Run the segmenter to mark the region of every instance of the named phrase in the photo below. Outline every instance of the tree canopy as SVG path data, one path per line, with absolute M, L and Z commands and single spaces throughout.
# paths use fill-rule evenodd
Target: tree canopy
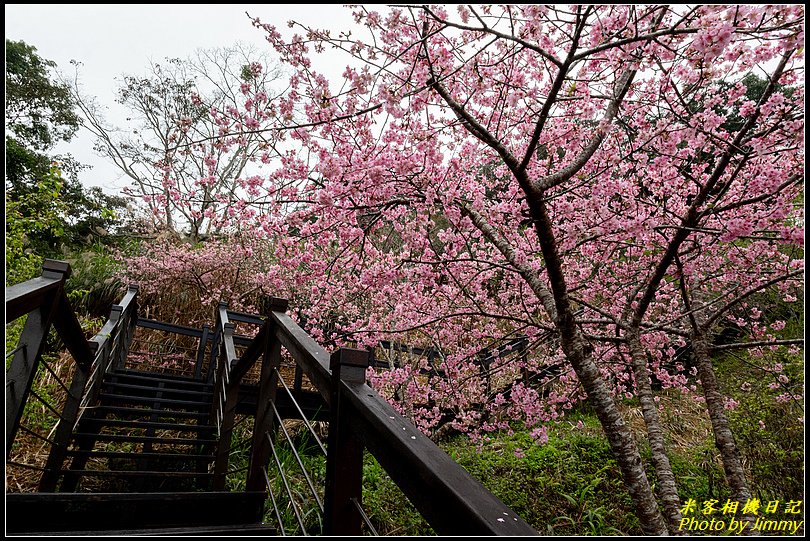
M 6 102 L 5 115 L 7 128 L 22 145 L 40 151 L 48 150 L 58 141 L 69 141 L 79 128 L 80 121 L 74 109 L 74 103 L 68 86 L 62 83 L 53 81 L 51 71 L 57 66 L 54 62 L 42 58 L 36 53 L 36 48 L 23 42 L 6 39 Z
M 13 41 L 6 39 L 6 157 L 5 180 L 7 213 L 6 236 L 8 246 L 13 248 L 7 251 L 7 282 L 25 279 L 35 272 L 39 256 L 61 256 L 63 247 L 86 247 L 105 237 L 116 221 L 114 211 L 124 206 L 123 198 L 104 194 L 100 188 L 84 188 L 77 177 L 86 168 L 69 155 L 56 155 L 53 151 L 58 142 L 71 140 L 81 125 L 69 87 L 54 74 L 55 63 L 39 56 L 34 47 L 22 41 Z M 21 265 L 24 259 L 30 264 Z
M 318 339 L 368 348 L 390 338 L 432 348 L 436 356 L 369 375 L 372 382 L 429 435 L 449 428 L 472 433 L 479 440 L 519 419 L 538 443 L 546 440 L 545 426 L 585 399 L 597 414 L 646 534 L 676 532 L 683 514 L 654 389 L 678 389 L 705 404 L 732 498 L 742 503 L 753 497 L 726 413 L 736 406 L 717 381 L 716 352 L 748 348 L 760 372 L 776 379 L 774 396 L 781 401 L 802 401 L 802 382 L 788 377 L 776 355 L 798 356 L 803 337 L 784 334 L 786 320 L 753 307 L 748 301 L 766 291 L 791 304 L 803 295 L 804 34 L 802 6 L 504 6 L 351 8 L 362 33 L 333 33 L 291 22 L 297 34 L 286 41 L 276 27 L 254 19 L 290 73 L 288 90 L 274 97 L 252 79 L 264 72 L 252 63 L 231 80 L 225 101 L 201 99 L 188 78 L 132 79 L 121 98 L 168 108 L 159 115 L 159 142 L 127 156 L 123 144 L 105 142 L 112 158 L 127 167 L 149 161 L 148 175 L 133 175 L 139 194 L 163 226 L 176 214 L 192 226 L 192 240 L 200 240 L 204 223 L 221 237 L 208 243 L 160 242 L 128 261 L 130 276 L 141 283 L 144 294 L 165 292 L 167 276 L 178 295 L 193 292 L 203 307 L 228 297 L 236 308 L 259 308 L 261 294 L 289 297 L 297 316 Z M 654 484 L 619 404 L 630 397 L 638 398 L 651 454 Z M 315 69 L 314 55 L 328 48 L 347 57 L 342 81 L 331 81 Z M 507 353 L 516 336 L 531 343 L 529 353 L 515 357 Z M 484 345 L 500 352 L 484 363 L 479 356 Z M 727 328 L 733 327 L 735 341 L 722 341 Z

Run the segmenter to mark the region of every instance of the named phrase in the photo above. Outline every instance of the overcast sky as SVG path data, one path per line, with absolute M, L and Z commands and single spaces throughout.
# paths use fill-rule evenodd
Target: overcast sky
M 25 5 L 5 4 L 5 34 L 7 39 L 24 41 L 36 47 L 41 57 L 55 61 L 60 70 L 68 74 L 72 73 L 71 60 L 81 61 L 81 83 L 86 93 L 97 98 L 99 104 L 109 107 L 108 120 L 114 124 L 118 113 L 114 108 L 116 80 L 122 73 L 137 74 L 144 72 L 150 60 L 159 61 L 166 57 L 185 57 L 198 48 L 228 47 L 239 41 L 255 45 L 257 49 L 272 52 L 261 31 L 252 26 L 246 13 L 277 26 L 282 33 L 292 33 L 285 23 L 291 19 L 319 28 L 346 28 L 352 25 L 351 11 L 338 5 L 253 5 L 246 4 L 185 6 L 181 5 Z M 87 132 L 80 132 L 68 147 L 56 149 L 69 152 L 82 163 L 93 165 L 93 169 L 82 174 L 84 184 L 101 186 L 110 193 L 127 184 L 116 170 L 92 151 L 92 138 Z M 340 73 L 342 66 L 332 66 L 333 73 Z

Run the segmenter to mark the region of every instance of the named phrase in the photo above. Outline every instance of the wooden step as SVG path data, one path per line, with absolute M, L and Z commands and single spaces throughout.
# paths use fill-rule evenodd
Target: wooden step
M 210 416 L 209 412 L 178 411 L 172 410 L 155 409 L 148 407 L 129 407 L 106 405 L 102 405 L 91 408 L 101 413 L 114 414 L 118 416 L 135 417 L 150 417 L 155 414 L 160 418 L 188 418 L 205 419 Z
M 6 493 L 6 534 L 67 532 L 74 531 L 112 532 L 126 530 L 139 530 L 155 528 L 205 528 L 217 526 L 260 524 L 263 512 L 264 492 L 168 492 L 157 493 Z
M 124 402 L 152 404 L 159 401 L 152 397 L 146 397 L 130 395 L 114 394 L 103 392 L 98 395 L 102 401 L 119 403 Z M 186 408 L 210 408 L 212 404 L 211 400 L 203 401 L 180 400 L 174 399 L 160 399 L 159 402 L 164 405 Z
M 137 383 L 138 384 L 105 381 L 102 389 L 106 392 L 111 392 L 116 390 L 129 391 L 138 391 L 144 393 L 150 393 L 154 394 L 159 392 L 169 396 L 183 396 L 200 397 L 210 401 L 213 394 L 210 390 L 162 388 L 156 386 Z
M 194 445 L 213 444 L 217 442 L 217 439 L 177 438 L 171 438 L 151 436 L 139 436 L 120 434 L 97 434 L 80 432 L 73 435 L 76 439 L 82 438 L 93 439 L 100 441 L 142 443 L 185 445 Z
M 164 430 L 170 430 L 184 432 L 203 432 L 215 430 L 213 427 L 205 425 L 196 425 L 180 423 L 158 422 L 139 420 L 105 419 L 91 419 L 83 419 L 83 423 L 96 426 L 101 425 L 100 428 L 114 427 L 119 428 L 151 429 Z
M 84 469 L 80 470 L 62 469 L 62 473 L 77 475 L 84 477 L 131 478 L 137 478 L 154 479 L 158 481 L 168 478 L 200 478 L 213 477 L 214 473 L 202 472 L 178 471 L 166 471 L 162 470 L 158 471 L 120 470 L 102 470 Z
M 124 369 L 111 372 L 107 377 L 124 377 L 157 380 L 180 385 L 184 385 L 188 384 L 212 386 L 210 382 L 204 381 L 191 377 L 169 374 L 131 369 Z
M 274 526 L 267 524 L 235 524 L 233 525 L 207 526 L 191 526 L 171 528 L 145 528 L 137 529 L 115 530 L 71 531 L 57 532 L 61 536 L 90 536 L 94 537 L 107 536 L 189 536 L 214 536 L 218 537 L 231 536 L 277 536 L 278 529 Z M 56 532 L 29 532 L 24 535 L 39 536 L 56 535 Z
M 212 461 L 216 455 L 189 454 L 179 453 L 141 452 L 92 451 L 76 450 L 67 450 L 67 456 L 82 456 L 92 458 L 116 458 L 137 460 L 144 459 L 149 461 L 154 460 L 199 460 Z
M 127 478 L 131 479 L 137 477 L 158 481 L 162 481 L 169 477 L 174 478 L 181 478 L 192 479 L 209 477 L 213 477 L 214 473 L 202 472 L 159 470 L 147 471 L 131 470 L 62 470 L 62 473 L 67 473 L 84 477 L 106 477 Z

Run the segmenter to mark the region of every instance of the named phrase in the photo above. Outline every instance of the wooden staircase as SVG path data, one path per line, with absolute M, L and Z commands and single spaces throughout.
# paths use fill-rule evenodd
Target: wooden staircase
M 210 490 L 212 475 L 209 470 L 215 459 L 213 450 L 217 442 L 215 429 L 209 422 L 213 399 L 212 385 L 188 378 L 129 370 L 117 370 L 108 374 L 102 385 L 98 404 L 85 412 L 71 437 L 71 446 L 66 455 L 71 459 L 69 467 L 64 469 L 60 492 L 84 491 L 147 492 Z
M 115 370 L 106 375 L 96 405 L 87 409 L 71 435 L 66 464 L 56 493 L 32 493 L 6 494 L 7 533 L 35 535 L 58 533 L 64 535 L 275 535 L 276 529 L 261 523 L 265 494 L 261 492 L 211 492 L 217 438 L 216 428 L 209 423 L 214 395 L 211 384 L 190 378 L 129 370 Z
M 137 287 L 131 285 L 100 331 L 87 341 L 64 291 L 71 267 L 65 262 L 45 260 L 42 276 L 6 289 L 6 324 L 26 316 L 18 346 L 6 354 L 6 535 L 232 535 L 319 534 L 356 536 L 376 530 L 362 506 L 364 449 L 369 451 L 440 535 L 533 535 L 537 532 L 475 480 L 369 386 L 365 381 L 370 362 L 369 351 L 341 348 L 330 354 L 288 316 L 286 300 L 270 299 L 265 318 L 229 310 L 224 302 L 218 306 L 215 325 L 197 329 L 138 316 Z M 68 354 L 67 363 L 57 367 L 44 354 L 50 329 L 55 330 Z M 287 419 L 295 419 L 316 444 L 303 449 L 284 426 Z M 171 340 L 136 337 L 136 331 L 172 334 Z M 328 421 L 326 446 L 311 423 Z M 9 482 L 11 470 L 28 474 L 13 488 Z M 258 328 L 257 333 L 236 334 L 237 325 Z M 183 360 L 172 365 L 170 354 Z

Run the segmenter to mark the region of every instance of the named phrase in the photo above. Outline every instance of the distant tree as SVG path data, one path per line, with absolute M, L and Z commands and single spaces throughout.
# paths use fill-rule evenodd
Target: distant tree
M 80 127 L 80 120 L 74 110 L 74 104 L 68 87 L 61 83 L 52 81 L 50 71 L 57 65 L 52 61 L 41 58 L 36 52 L 36 48 L 21 41 L 13 41 L 6 39 L 6 100 L 5 117 L 7 129 L 21 145 L 41 151 L 48 150 L 58 141 L 69 141 Z
M 278 76 L 277 70 L 267 69 L 269 58 L 241 45 L 230 48 L 203 50 L 186 59 L 171 58 L 162 63 L 151 63 L 146 74 L 141 76 L 125 75 L 116 100 L 130 111 L 126 126 L 112 127 L 106 123 L 97 105 L 80 92 L 78 74 L 72 90 L 87 127 L 97 138 L 96 149 L 113 163 L 132 183 L 127 192 L 141 199 L 152 212 L 154 227 L 188 237 L 194 242 L 209 235 L 221 232 L 237 200 L 235 193 L 243 189 L 255 193 L 254 179 L 244 178 L 247 164 L 266 155 L 272 144 L 264 135 L 250 132 L 255 126 L 276 114 L 271 86 Z M 253 123 L 235 124 L 245 106 L 251 109 L 257 118 Z M 232 144 L 224 145 L 219 136 L 239 132 L 231 137 Z M 182 202 L 177 201 L 180 193 L 188 195 Z
M 33 278 L 39 273 L 42 261 L 42 247 L 31 241 L 43 235 L 50 238 L 60 238 L 63 233 L 63 217 L 65 209 L 65 203 L 60 196 L 62 187 L 60 171 L 54 166 L 47 174 L 42 177 L 35 189 L 24 198 L 13 200 L 7 191 L 5 198 L 6 216 L 5 257 L 6 261 L 5 284 L 12 285 Z
M 86 168 L 69 155 L 54 155 L 53 148 L 59 141 L 70 141 L 81 125 L 69 87 L 58 81 L 52 72 L 56 64 L 39 56 L 34 47 L 22 41 L 13 41 L 6 39 L 6 158 L 5 181 L 7 204 L 13 203 L 22 223 L 54 224 L 55 218 L 61 220 L 60 227 L 36 227 L 26 232 L 25 238 L 29 249 L 41 255 L 50 255 L 57 251 L 59 243 L 80 246 L 93 242 L 113 226 L 115 215 L 113 209 L 124 207 L 124 198 L 105 195 L 99 188 L 85 189 L 77 178 L 78 173 Z M 30 203 L 41 198 L 44 190 L 62 202 L 58 211 L 43 222 L 41 209 Z

